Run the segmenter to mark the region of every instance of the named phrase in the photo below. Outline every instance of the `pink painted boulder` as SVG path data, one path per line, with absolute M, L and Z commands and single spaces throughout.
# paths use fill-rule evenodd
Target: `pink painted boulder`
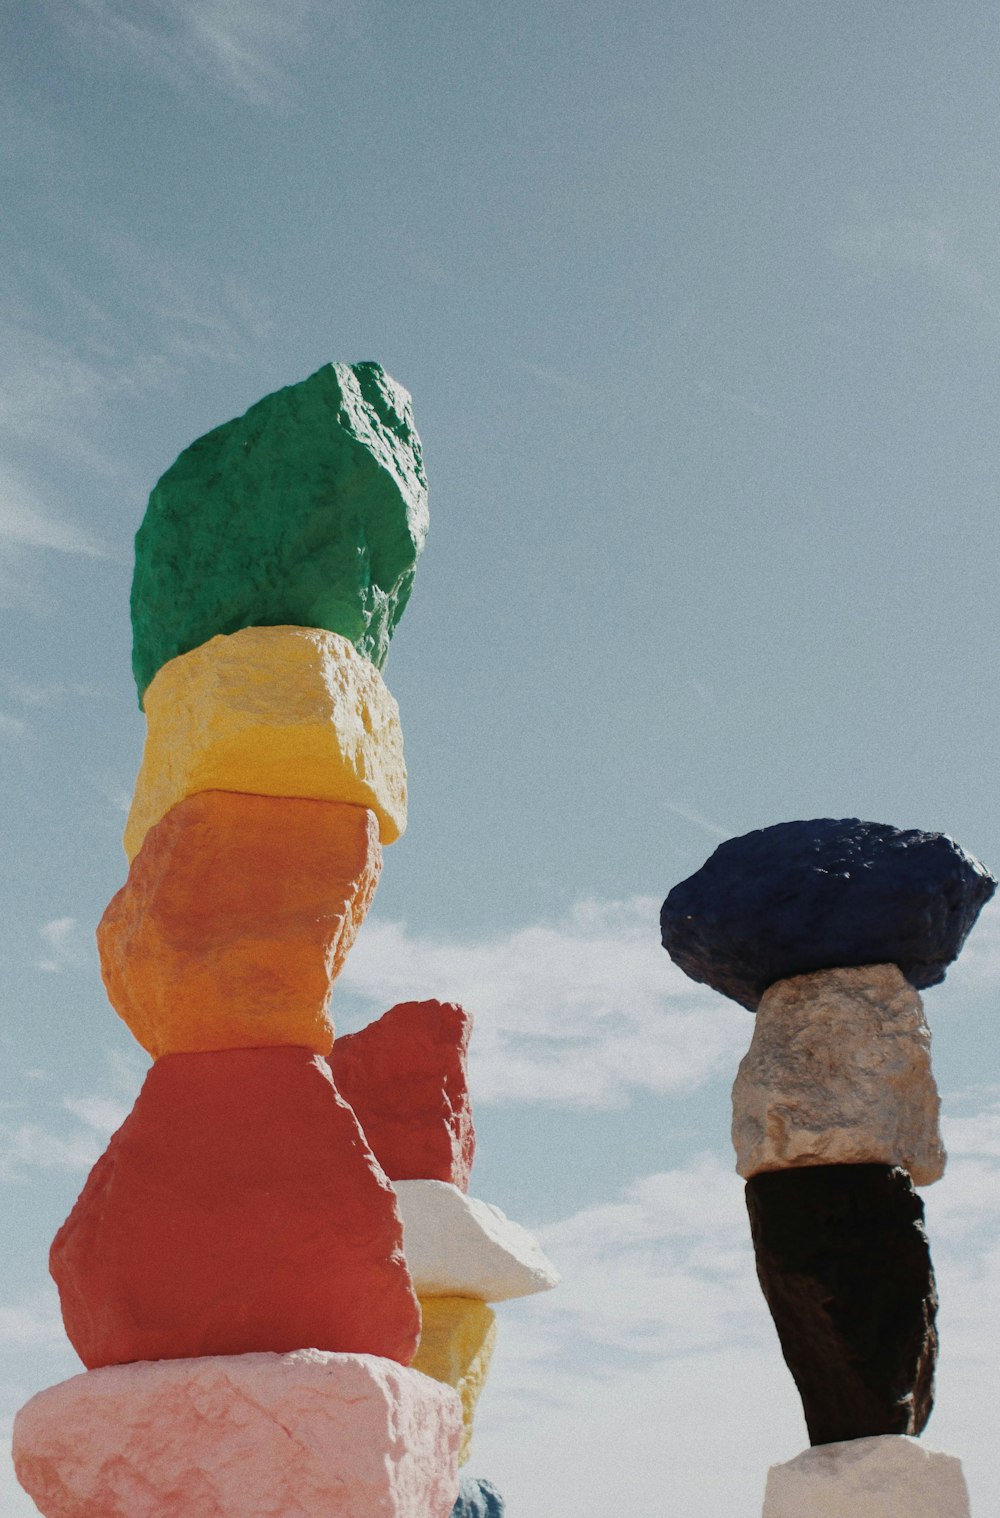
M 337 1088 L 352 1107 L 379 1162 L 391 1180 L 430 1179 L 448 1182 L 466 1192 L 476 1144 L 468 1086 L 466 1059 L 473 1017 L 459 1005 L 430 1000 L 398 1004 L 358 1033 L 337 1037 L 329 1060 Z
M 325 1060 L 304 1048 L 287 1047 L 166 1055 L 151 1068 L 130 1117 L 112 1138 L 51 1249 L 50 1268 L 59 1290 L 66 1332 L 85 1365 L 91 1368 L 134 1361 L 308 1349 L 380 1355 L 406 1364 L 412 1359 L 419 1338 L 420 1313 L 402 1251 L 402 1229 L 393 1190 L 366 1143 L 353 1112 L 336 1092 Z
M 133 1364 L 84 1373 L 38 1394 L 16 1415 L 13 1456 L 17 1477 L 46 1518 L 347 1518 L 448 1518 L 458 1490 L 457 1453 L 462 1431 L 461 1399 L 452 1388 L 383 1358 L 304 1351 L 283 1356 L 263 1354 Z

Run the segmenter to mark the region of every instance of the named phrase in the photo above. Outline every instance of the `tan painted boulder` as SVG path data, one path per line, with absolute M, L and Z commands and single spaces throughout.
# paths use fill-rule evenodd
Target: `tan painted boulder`
M 38 1393 L 16 1415 L 13 1444 L 16 1474 L 46 1518 L 292 1518 L 449 1518 L 458 1488 L 457 1454 L 463 1426 L 459 1397 L 449 1386 L 382 1358 L 306 1350 L 285 1355 L 256 1354 L 140 1363 L 88 1372 Z
M 733 1137 L 738 1173 L 747 1179 L 761 1172 L 812 1165 L 878 1163 L 904 1167 L 917 1185 L 927 1185 L 942 1176 L 946 1158 L 939 1131 L 939 1096 L 930 1065 L 930 1036 L 919 995 L 893 963 L 821 971 L 778 981 L 768 988 L 760 1001 L 750 1048 L 740 1065 L 733 1089 Z
M 464 1430 L 458 1463 L 465 1464 L 471 1451 L 475 1408 L 486 1380 L 496 1340 L 496 1315 L 486 1304 L 471 1297 L 421 1297 L 420 1302 L 422 1319 L 421 1338 L 411 1367 L 455 1388 L 461 1396 L 463 1413 Z
M 211 789 L 346 802 L 372 810 L 378 819 L 381 843 L 390 844 L 406 826 L 406 775 L 398 708 L 375 667 L 339 634 L 306 626 L 248 627 L 229 635 L 220 635 L 161 666 L 145 693 L 147 738 L 123 842 L 130 861 L 136 855 L 149 828 L 185 796 Z
M 113 1136 L 52 1245 L 50 1260 L 68 1337 L 88 1368 L 136 1361 L 266 1352 L 287 1353 L 305 1347 L 343 1353 L 372 1354 L 409 1364 L 419 1340 L 419 1308 L 402 1251 L 402 1227 L 392 1187 L 370 1152 L 353 1112 L 337 1093 L 324 1060 L 305 1049 L 289 1047 L 168 1055 L 152 1065 L 130 1116 Z
M 127 883 L 110 902 L 97 932 L 101 969 L 110 1001 L 137 1039 L 153 1057 L 245 1047 L 300 1045 L 326 1055 L 333 1044 L 333 1026 L 328 1009 L 330 990 L 372 900 L 382 863 L 374 813 L 351 804 L 203 790 L 182 800 L 152 827 L 130 868 Z

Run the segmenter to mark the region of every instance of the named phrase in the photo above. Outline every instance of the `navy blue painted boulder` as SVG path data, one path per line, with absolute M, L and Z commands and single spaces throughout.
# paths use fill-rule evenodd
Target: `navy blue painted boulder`
M 661 910 L 661 941 L 673 960 L 694 980 L 706 983 L 754 1012 L 766 987 L 781 979 L 822 969 L 893 962 L 917 989 L 940 983 L 997 884 L 990 871 L 947 836 L 851 819 L 818 819 L 777 824 L 722 843 L 697 873 L 672 888 Z
M 460 1484 L 459 1494 L 452 1511 L 451 1518 L 503 1518 L 504 1510 L 503 1500 L 496 1488 L 488 1480 L 463 1477 Z

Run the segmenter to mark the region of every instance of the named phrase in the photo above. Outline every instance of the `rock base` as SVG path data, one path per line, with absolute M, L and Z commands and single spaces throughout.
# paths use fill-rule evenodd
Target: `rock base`
M 462 1434 L 461 1404 L 457 1392 L 421 1374 L 377 1357 L 304 1350 L 286 1355 L 259 1354 L 122 1365 L 85 1373 L 39 1393 L 21 1409 L 15 1422 L 13 1448 L 16 1476 L 46 1518 L 251 1518 L 450 1518 L 459 1486 L 457 1454 Z
M 503 1500 L 499 1492 L 493 1484 L 485 1479 L 463 1478 L 460 1485 L 459 1494 L 452 1512 L 451 1518 L 503 1518 L 505 1508 Z
M 925 1448 L 912 1439 L 902 1436 L 882 1436 L 814 1447 L 769 1471 L 762 1518 L 970 1518 L 969 1498 L 959 1459 Z

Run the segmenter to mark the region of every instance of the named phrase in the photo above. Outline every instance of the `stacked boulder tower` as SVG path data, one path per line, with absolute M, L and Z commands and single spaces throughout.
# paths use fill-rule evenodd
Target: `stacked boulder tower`
M 939 1099 L 930 1064 L 930 1037 L 918 991 L 941 982 L 997 883 L 991 873 L 946 836 L 849 819 L 820 819 L 775 825 L 723 843 L 697 873 L 671 889 L 661 912 L 662 943 L 682 970 L 756 1013 L 753 1037 L 734 1084 L 732 1137 L 746 1192 L 758 1277 L 803 1404 L 811 1449 L 769 1472 L 763 1518 L 968 1518 L 968 1499 L 959 1461 L 916 1443 L 933 1410 L 937 1297 L 921 1198 L 915 1188 L 940 1179 L 946 1158 L 939 1131 Z
M 102 971 L 110 1002 L 154 1061 L 130 1115 L 111 1139 L 53 1244 L 50 1262 L 68 1335 L 87 1370 L 31 1399 L 14 1423 L 16 1474 L 46 1518 L 449 1518 L 498 1518 L 503 1504 L 490 1482 L 459 1478 L 497 1330 L 490 1303 L 552 1287 L 558 1278 L 531 1235 L 467 1192 L 475 1145 L 466 1063 L 472 1018 L 458 1005 L 436 1001 L 402 1003 L 359 1032 L 335 1040 L 330 991 L 372 902 L 383 852 L 406 828 L 406 776 L 398 708 L 380 675 L 427 530 L 427 487 L 408 394 L 373 363 L 328 365 L 190 445 L 156 485 L 136 541 L 133 666 L 148 733 L 124 840 L 130 870 L 97 929 Z

